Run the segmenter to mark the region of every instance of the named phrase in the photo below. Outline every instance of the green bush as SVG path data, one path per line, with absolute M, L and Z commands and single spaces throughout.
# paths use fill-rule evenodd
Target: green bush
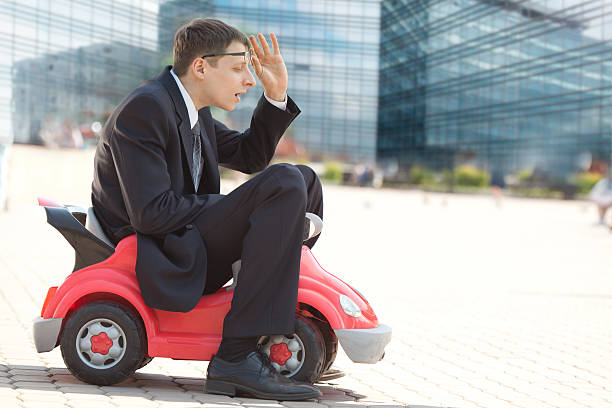
M 343 178 L 343 172 L 342 165 L 337 162 L 327 162 L 324 166 L 324 170 L 323 179 L 330 182 L 341 183 Z
M 453 173 L 451 170 L 447 169 L 444 169 L 442 173 L 442 182 L 447 186 L 453 183 Z
M 529 182 L 533 174 L 533 170 L 529 169 L 525 169 L 520 171 L 516 174 L 516 177 L 517 181 L 521 184 L 525 184 Z
M 547 188 L 537 187 L 511 187 L 507 190 L 513 195 L 524 197 L 539 198 L 554 198 L 559 199 L 563 198 L 563 192 L 556 190 Z
M 487 187 L 490 181 L 490 177 L 489 173 L 485 171 L 469 165 L 463 165 L 454 170 L 454 183 L 460 186 L 477 187 Z
M 409 180 L 410 184 L 421 185 L 426 185 L 434 183 L 434 177 L 433 173 L 429 170 L 425 168 L 418 166 L 414 166 L 410 168 L 409 176 Z
M 597 182 L 601 180 L 603 176 L 601 174 L 593 172 L 582 172 L 573 176 L 570 180 L 570 184 L 577 186 L 577 194 L 588 194 Z

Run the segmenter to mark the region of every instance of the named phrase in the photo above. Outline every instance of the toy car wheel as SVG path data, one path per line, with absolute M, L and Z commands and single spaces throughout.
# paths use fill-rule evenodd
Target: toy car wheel
M 325 344 L 325 358 L 324 367 L 322 371 L 324 373 L 329 370 L 335 360 L 337 354 L 338 348 L 338 339 L 336 335 L 333 330 L 327 322 L 318 322 L 319 328 L 323 336 Z
M 137 368 L 137 370 L 144 367 L 145 366 L 150 363 L 153 359 L 153 357 L 147 356 L 145 355 L 140 363 Z
M 272 363 L 279 373 L 292 378 L 298 381 L 303 381 L 313 383 L 319 378 L 323 370 L 326 356 L 324 339 L 317 325 L 310 320 L 299 315 L 296 319 L 296 330 L 295 334 L 287 336 L 279 335 L 267 336 L 263 336 L 259 339 L 258 347 L 269 356 Z
M 110 385 L 118 383 L 133 374 L 144 359 L 146 347 L 146 337 L 144 328 L 140 320 L 128 309 L 116 303 L 104 302 L 94 302 L 78 309 L 68 320 L 62 332 L 60 344 L 62 356 L 67 367 L 76 377 L 85 382 L 98 385 Z

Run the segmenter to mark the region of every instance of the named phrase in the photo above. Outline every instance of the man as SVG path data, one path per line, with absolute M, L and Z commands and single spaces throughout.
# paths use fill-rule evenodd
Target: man
M 286 93 L 288 78 L 276 37 L 271 33 L 272 51 L 262 33 L 249 39 L 235 28 L 215 19 L 195 19 L 179 29 L 175 35 L 173 67 L 168 67 L 156 78 L 141 85 L 119 104 L 105 125 L 96 153 L 92 199 L 93 207 L 107 235 L 116 243 L 125 236 L 136 233 L 138 245 L 136 271 L 143 298 L 149 306 L 164 310 L 186 312 L 195 306 L 203 293 L 213 293 L 231 279 L 231 264 L 241 258 L 242 264 L 230 310 L 225 318 L 221 345 L 208 366 L 206 392 L 231 395 L 244 391 L 259 398 L 280 399 L 305 399 L 318 397 L 322 394 L 311 385 L 296 383 L 276 373 L 266 356 L 256 350 L 256 342 L 261 335 L 294 333 L 301 245 L 304 237 L 306 211 L 322 215 L 321 184 L 309 167 L 278 164 L 265 169 L 272 157 L 280 137 L 300 111 Z M 214 106 L 230 111 L 234 109 L 243 94 L 256 83 L 248 64 L 251 64 L 265 91 L 254 111 L 250 128 L 241 133 L 230 129 L 212 118 L 209 107 Z M 219 194 L 218 164 L 246 173 L 262 172 L 225 196 Z M 311 247 L 317 239 L 312 238 L 305 243 Z

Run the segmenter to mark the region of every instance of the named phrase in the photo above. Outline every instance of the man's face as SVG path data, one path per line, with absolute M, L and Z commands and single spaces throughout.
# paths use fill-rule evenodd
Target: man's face
M 232 111 L 240 100 L 240 96 L 246 93 L 247 89 L 255 85 L 255 79 L 248 64 L 248 59 L 243 56 L 232 56 L 226 55 L 217 57 L 217 66 L 215 67 L 209 64 L 206 69 L 206 78 L 204 86 L 204 91 L 207 95 L 208 99 L 212 101 L 211 105 L 216 106 L 227 111 Z M 228 53 L 248 51 L 245 45 L 239 42 L 235 41 L 224 51 Z

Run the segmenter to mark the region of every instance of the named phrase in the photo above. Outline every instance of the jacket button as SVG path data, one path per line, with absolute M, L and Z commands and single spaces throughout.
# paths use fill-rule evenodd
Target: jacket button
M 192 224 L 188 224 L 184 227 L 189 230 L 193 229 L 193 225 Z

